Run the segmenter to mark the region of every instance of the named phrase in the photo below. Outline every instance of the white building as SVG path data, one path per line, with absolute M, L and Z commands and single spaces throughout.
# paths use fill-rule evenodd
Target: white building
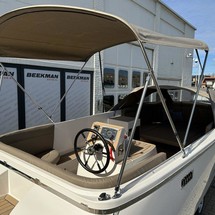
M 82 7 L 104 11 L 108 13 L 114 14 L 126 20 L 130 23 L 146 28 L 162 33 L 175 36 L 189 37 L 194 38 L 195 28 L 185 20 L 169 8 L 159 0 L 83 0 L 21 0 L 0 0 L 0 15 L 17 8 L 34 5 L 54 4 L 75 6 Z M 119 99 L 130 92 L 133 88 L 144 84 L 146 67 L 139 49 L 135 44 L 126 44 L 104 51 L 101 55 L 103 63 L 104 72 L 105 96 L 105 100 L 112 104 L 117 103 Z M 192 73 L 192 58 L 186 57 L 193 51 L 183 49 L 179 50 L 175 48 L 162 47 L 147 45 L 147 51 L 158 79 L 159 83 L 190 86 Z M 102 87 L 100 81 L 96 81 L 101 79 L 97 54 L 88 62 L 86 69 L 88 73 L 92 72 L 92 83 L 90 91 L 93 92 L 89 99 L 93 101 L 89 104 L 90 111 L 85 114 L 94 113 L 98 111 L 102 111 Z M 59 62 L 25 60 L 1 59 L 1 61 L 5 62 L 8 66 L 13 67 L 13 65 L 24 65 L 24 70 L 27 64 L 33 66 L 38 69 L 43 70 L 47 68 L 54 68 L 54 70 L 61 68 L 76 70 L 80 64 L 72 62 L 65 63 Z M 73 117 L 62 116 L 60 109 L 57 121 L 63 120 Z M 21 127 L 25 127 L 27 123 L 25 122 Z

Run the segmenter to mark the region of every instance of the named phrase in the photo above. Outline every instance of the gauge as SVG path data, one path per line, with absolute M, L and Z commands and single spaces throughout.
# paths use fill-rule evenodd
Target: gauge
M 114 140 L 117 134 L 117 130 L 111 128 L 103 127 L 101 131 L 102 136 L 106 139 L 113 140 Z
M 111 130 L 108 129 L 106 132 L 107 137 L 110 139 L 112 139 L 113 134 Z

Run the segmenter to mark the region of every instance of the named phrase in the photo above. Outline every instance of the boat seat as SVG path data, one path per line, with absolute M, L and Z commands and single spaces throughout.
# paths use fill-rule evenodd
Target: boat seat
M 41 157 L 41 160 L 54 164 L 58 164 L 56 163 L 58 162 L 60 158 L 60 153 L 56 150 L 54 149 L 50 151 L 45 154 Z
M 104 178 L 92 178 L 80 176 L 77 175 L 72 172 L 63 169 L 59 167 L 48 162 L 45 162 L 37 157 L 33 155 L 13 147 L 0 142 L 0 150 L 11 154 L 44 170 L 65 180 L 78 186 L 87 188 L 96 189 L 104 189 L 114 187 L 116 186 L 118 178 L 118 175 L 111 176 Z M 166 158 L 166 153 L 162 152 L 159 153 L 142 161 L 138 164 L 132 168 L 130 168 L 124 172 L 122 180 L 122 183 L 125 183 L 129 181 L 134 179 L 139 176 L 163 162 Z

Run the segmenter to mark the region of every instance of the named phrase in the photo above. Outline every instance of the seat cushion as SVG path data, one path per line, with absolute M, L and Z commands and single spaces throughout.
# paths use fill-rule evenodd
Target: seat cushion
M 41 157 L 41 159 L 47 162 L 55 164 L 59 161 L 60 157 L 60 156 L 59 152 L 53 149 L 54 150 L 52 150 Z

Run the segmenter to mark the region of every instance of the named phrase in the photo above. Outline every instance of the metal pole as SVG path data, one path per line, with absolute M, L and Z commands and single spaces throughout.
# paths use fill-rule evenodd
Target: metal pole
M 135 117 L 134 124 L 132 129 L 131 134 L 129 138 L 128 145 L 124 158 L 122 164 L 117 182 L 117 184 L 115 188 L 115 193 L 113 197 L 113 198 L 117 198 L 121 196 L 120 191 L 120 186 L 122 178 L 122 177 L 127 160 L 127 158 L 129 155 L 130 149 L 132 144 L 132 140 L 136 129 L 137 122 L 139 118 L 139 117 L 142 107 L 144 100 L 146 94 L 147 88 L 149 84 L 150 79 L 151 79 L 149 74 L 148 74 L 144 88 L 142 94 L 138 108 L 137 113 Z
M 147 56 L 146 50 L 145 49 L 142 43 L 139 41 L 141 49 L 147 65 L 153 81 L 156 88 L 162 104 L 166 114 L 169 121 L 174 134 L 179 145 L 185 157 L 185 151 L 182 143 L 178 134 L 175 126 L 171 116 L 169 112 L 168 108 L 165 102 L 165 100 L 159 86 L 154 74 L 154 72 L 150 64 L 150 62 Z
M 79 71 L 75 78 L 65 93 L 61 98 L 60 100 L 55 106 L 50 116 L 52 117 L 52 116 L 55 112 L 57 108 L 61 103 L 68 93 L 69 91 L 72 87 L 75 82 L 79 76 L 80 74 L 83 70 L 85 66 L 88 61 L 88 59 L 83 65 Z
M 3 69 L 3 72 L 6 72 L 12 79 L 17 85 L 29 98 L 32 102 L 37 108 L 37 109 L 42 111 L 47 118 L 53 123 L 54 123 L 54 122 L 45 110 L 39 105 L 37 103 L 25 90 L 11 74 L 11 73 L 7 71 L 7 70 L 3 65 L 1 62 L 0 65 Z
M 185 146 L 187 141 L 188 134 L 190 129 L 191 124 L 195 109 L 200 89 L 203 78 L 203 76 L 205 68 L 208 55 L 208 51 L 206 51 L 206 53 L 204 61 L 203 66 L 202 66 L 198 52 L 197 48 L 196 50 L 196 53 L 198 58 L 199 66 L 201 69 L 201 73 L 199 82 L 197 86 L 197 92 L 196 92 L 194 101 L 190 116 L 186 131 L 183 143 L 183 146 Z
M 102 86 L 102 98 L 104 96 L 105 92 L 104 81 L 103 72 L 102 63 L 101 56 L 101 52 L 99 52 L 99 60 L 100 70 L 100 74 Z

